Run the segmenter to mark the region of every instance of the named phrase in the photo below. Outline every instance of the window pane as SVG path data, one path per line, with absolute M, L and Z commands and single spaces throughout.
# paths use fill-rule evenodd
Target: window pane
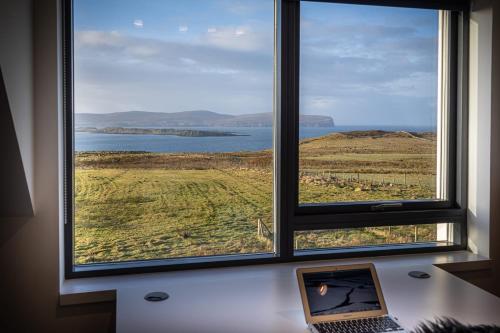
M 145 2 L 136 0 L 74 0 L 75 179 L 75 264 L 133 260 L 269 252 L 273 251 L 272 189 L 273 184 L 272 157 L 274 30 L 274 0 L 219 1 L 215 0 L 154 0 Z
M 437 245 L 453 245 L 453 235 L 458 233 L 459 224 L 451 224 L 444 223 L 440 224 L 414 225 L 401 226 L 373 227 L 345 229 L 305 231 L 295 232 L 295 250 L 333 249 L 338 248 L 372 246 L 380 245 L 401 244 L 434 243 Z
M 438 106 L 439 11 L 431 10 L 307 2 L 301 2 L 300 80 L 300 117 L 312 114 L 322 115 L 331 119 L 330 123 L 315 127 L 300 124 L 300 137 L 299 200 L 301 204 L 314 203 L 391 200 L 444 199 L 444 194 L 438 193 L 437 185 L 444 181 L 444 175 L 438 176 L 438 154 L 444 150 L 439 148 L 445 134 L 437 127 L 443 114 Z

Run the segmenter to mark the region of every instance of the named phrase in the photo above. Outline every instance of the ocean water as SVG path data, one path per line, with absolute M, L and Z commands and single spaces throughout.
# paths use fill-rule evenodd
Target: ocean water
M 79 152 L 90 151 L 135 151 L 158 152 L 221 152 L 254 151 L 272 148 L 272 128 L 267 127 L 251 128 L 244 128 L 240 127 L 234 128 L 223 127 L 219 128 L 197 128 L 197 130 L 206 130 L 232 132 L 245 135 L 246 136 L 200 137 L 191 137 L 148 135 L 135 135 L 107 134 L 75 132 L 75 151 Z M 322 136 L 331 133 L 358 130 L 380 130 L 395 131 L 399 130 L 420 132 L 436 130 L 430 127 L 406 127 L 384 126 L 373 127 L 363 126 L 338 126 L 331 128 L 300 128 L 300 139 Z

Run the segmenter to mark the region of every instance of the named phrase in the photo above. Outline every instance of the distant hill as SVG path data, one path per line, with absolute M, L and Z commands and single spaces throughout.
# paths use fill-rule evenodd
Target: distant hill
M 246 114 L 237 116 L 224 114 L 203 110 L 169 113 L 137 111 L 121 112 L 104 114 L 84 113 L 75 113 L 75 127 L 93 127 L 97 128 L 114 127 L 153 127 L 157 128 L 162 127 L 271 127 L 273 120 L 273 113 L 268 113 Z M 301 115 L 299 120 L 301 125 L 305 127 L 334 127 L 334 122 L 333 118 L 327 116 L 309 115 Z
M 166 128 L 156 129 L 140 128 L 108 127 L 104 128 L 86 127 L 77 127 L 76 132 L 98 133 L 101 134 L 116 134 L 139 135 L 168 135 L 188 137 L 210 137 L 233 136 L 247 136 L 231 132 L 217 131 L 198 130 L 186 129 L 178 129 Z

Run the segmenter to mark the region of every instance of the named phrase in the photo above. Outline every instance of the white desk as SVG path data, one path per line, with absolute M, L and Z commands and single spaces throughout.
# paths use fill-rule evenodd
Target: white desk
M 209 333 L 252 333 L 263 332 L 304 333 L 308 332 L 305 322 L 294 269 L 301 267 L 335 264 L 334 261 L 317 263 L 296 263 L 221 270 L 217 273 L 200 271 L 185 272 L 181 275 L 172 275 L 170 280 L 167 275 L 163 280 L 128 288 L 122 287 L 117 294 L 117 333 L 157 332 L 188 333 L 200 332 Z M 396 257 L 391 259 L 383 258 L 370 260 L 375 263 L 390 313 L 398 318 L 406 328 L 413 329 L 419 321 L 444 316 L 456 318 L 466 323 L 477 324 L 487 323 L 500 325 L 500 299 L 434 266 L 430 263 L 407 266 L 409 262 L 414 264 L 416 260 L 407 260 Z M 170 300 L 154 303 L 146 302 L 143 298 L 146 293 L 158 290 L 170 293 Z M 424 270 L 432 275 L 431 279 L 421 280 L 410 278 L 406 273 L 414 269 Z M 342 264 L 368 261 L 368 259 L 343 260 Z

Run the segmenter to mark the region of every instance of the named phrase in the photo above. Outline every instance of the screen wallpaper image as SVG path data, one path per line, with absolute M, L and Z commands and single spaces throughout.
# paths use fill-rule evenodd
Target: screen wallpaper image
M 306 273 L 303 274 L 305 288 L 310 310 L 311 316 L 327 315 L 331 315 L 355 312 L 371 311 L 380 310 L 381 306 L 377 295 L 376 288 L 371 273 L 370 269 L 358 269 L 354 270 L 324 272 Z

